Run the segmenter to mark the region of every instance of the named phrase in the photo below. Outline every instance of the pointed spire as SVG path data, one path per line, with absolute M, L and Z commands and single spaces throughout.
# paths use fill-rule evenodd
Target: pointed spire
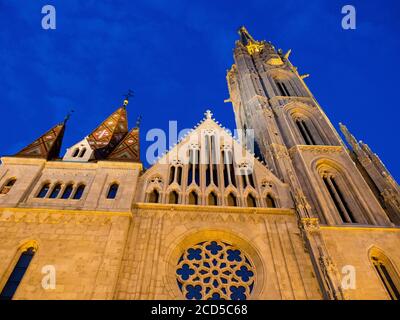
M 354 151 L 360 150 L 359 149 L 359 145 L 357 141 L 353 135 L 350 132 L 346 126 L 341 123 L 339 123 L 340 129 L 349 145 L 351 146 Z
M 259 52 L 263 49 L 264 45 L 262 42 L 257 41 L 252 37 L 244 26 L 243 26 L 239 28 L 238 32 L 240 36 L 240 43 L 244 46 L 245 46 L 249 54 L 252 55 L 255 53 Z
M 123 106 L 118 109 L 112 114 L 95 129 L 87 138 L 88 142 L 90 146 L 95 152 L 95 159 L 103 159 L 107 157 L 118 143 L 122 140 L 128 131 L 127 115 L 125 106 Z
M 130 88 L 127 93 L 128 94 L 123 95 L 125 98 L 124 102 L 123 100 L 123 105 L 126 106 L 127 106 L 129 102 L 129 98 L 134 96 L 134 93 Z
M 135 127 L 138 128 L 139 128 L 141 123 L 142 117 L 143 116 L 139 115 L 136 121 Z
M 137 126 L 136 128 L 132 129 L 117 146 L 108 157 L 107 160 L 129 161 L 136 162 L 140 162 L 140 153 L 139 134 L 139 130 Z
M 62 141 L 65 129 L 65 121 L 58 124 L 49 130 L 33 142 L 14 155 L 14 156 L 19 157 L 23 157 L 42 158 L 48 160 L 54 159 L 59 157 Z
M 70 110 L 67 114 L 64 119 L 63 124 L 66 125 L 66 124 L 69 120 L 71 116 L 74 111 L 75 110 Z
M 253 37 L 252 37 L 244 26 L 241 26 L 238 31 L 239 35 L 240 35 L 240 39 L 241 43 L 245 46 L 249 45 L 250 43 L 254 43 L 256 42 Z
M 390 175 L 387 168 L 386 167 L 377 154 L 372 151 L 368 145 L 361 141 L 360 142 L 360 147 L 376 166 L 379 170 L 380 173 L 385 173 Z
M 207 111 L 203 114 L 206 116 L 206 119 L 212 119 L 213 113 L 209 110 L 205 110 Z

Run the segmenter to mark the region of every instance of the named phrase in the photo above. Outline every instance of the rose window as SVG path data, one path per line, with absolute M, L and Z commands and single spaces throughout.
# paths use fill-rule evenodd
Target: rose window
M 179 288 L 187 299 L 204 300 L 244 300 L 249 298 L 254 286 L 255 276 L 255 270 L 248 258 L 240 250 L 229 244 L 217 241 L 211 241 L 197 244 L 186 250 L 179 259 L 176 271 L 177 281 Z

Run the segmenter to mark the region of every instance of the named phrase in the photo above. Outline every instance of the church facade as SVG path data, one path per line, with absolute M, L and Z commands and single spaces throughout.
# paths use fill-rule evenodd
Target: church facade
M 346 141 L 341 138 L 304 82 L 307 75 L 300 75 L 289 59 L 290 51 L 285 54 L 268 42 L 254 40 L 243 26 L 234 47 L 234 63 L 227 75 L 228 87 L 238 129 L 245 133 L 241 139 L 236 139 L 207 112 L 201 122 L 149 168 L 145 169 L 140 161 L 139 127 L 129 130 L 127 119 L 128 99 L 90 134 L 72 146 L 60 158 L 60 152 L 66 121 L 57 125 L 15 155 L 2 157 L 0 171 L 0 299 L 282 299 L 286 300 L 309 299 L 400 299 L 400 188 L 376 154 L 365 144 L 356 140 L 344 124 L 339 124 Z

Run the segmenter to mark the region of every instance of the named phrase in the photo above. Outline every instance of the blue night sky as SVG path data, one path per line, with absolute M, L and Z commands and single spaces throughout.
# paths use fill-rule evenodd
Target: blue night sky
M 141 136 L 142 158 L 149 143 L 145 141 L 145 133 L 152 128 L 168 129 L 168 120 L 177 120 L 179 129 L 193 127 L 203 116 L 205 109 L 211 108 L 216 118 L 228 128 L 234 129 L 234 119 L 231 105 L 223 102 L 228 96 L 225 76 L 233 61 L 232 50 L 239 26 L 245 25 L 254 38 L 270 40 L 277 48 L 292 49 L 291 62 L 299 68 L 299 72 L 312 74 L 306 82 L 337 129 L 339 120 L 345 123 L 357 138 L 366 142 L 378 154 L 395 177 L 400 179 L 400 168 L 397 164 L 398 149 L 395 145 L 398 135 L 400 107 L 396 95 L 398 91 L 400 68 L 399 1 L 285 1 L 207 1 L 113 0 L 105 1 L 51 0 L 41 1 L 0 0 L 0 101 L 2 121 L 0 128 L 0 155 L 9 155 L 15 153 L 62 119 L 72 107 L 75 111 L 68 125 L 62 150 L 83 138 L 122 103 L 122 95 L 131 87 L 136 93 L 128 108 L 130 127 L 134 126 L 137 115 L 142 114 Z M 57 30 L 43 30 L 41 26 L 41 7 L 46 4 L 55 5 L 57 12 Z M 357 12 L 357 30 L 343 30 L 341 26 L 341 7 L 346 4 L 355 5 Z

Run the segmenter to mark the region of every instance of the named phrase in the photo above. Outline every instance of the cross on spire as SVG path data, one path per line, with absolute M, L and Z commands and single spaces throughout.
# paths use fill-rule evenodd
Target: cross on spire
M 126 106 L 129 102 L 129 98 L 134 96 L 134 93 L 130 88 L 127 93 L 124 95 L 123 95 L 125 98 L 124 102 L 124 106 Z
M 209 110 L 205 110 L 207 111 L 203 114 L 205 115 L 207 119 L 211 119 L 213 115 L 213 113 Z
M 136 121 L 136 128 L 139 128 L 142 118 L 142 117 L 143 116 L 139 115 Z
M 64 125 L 67 123 L 71 116 L 74 111 L 74 110 L 71 109 L 67 114 L 64 119 L 64 122 L 63 120 Z

